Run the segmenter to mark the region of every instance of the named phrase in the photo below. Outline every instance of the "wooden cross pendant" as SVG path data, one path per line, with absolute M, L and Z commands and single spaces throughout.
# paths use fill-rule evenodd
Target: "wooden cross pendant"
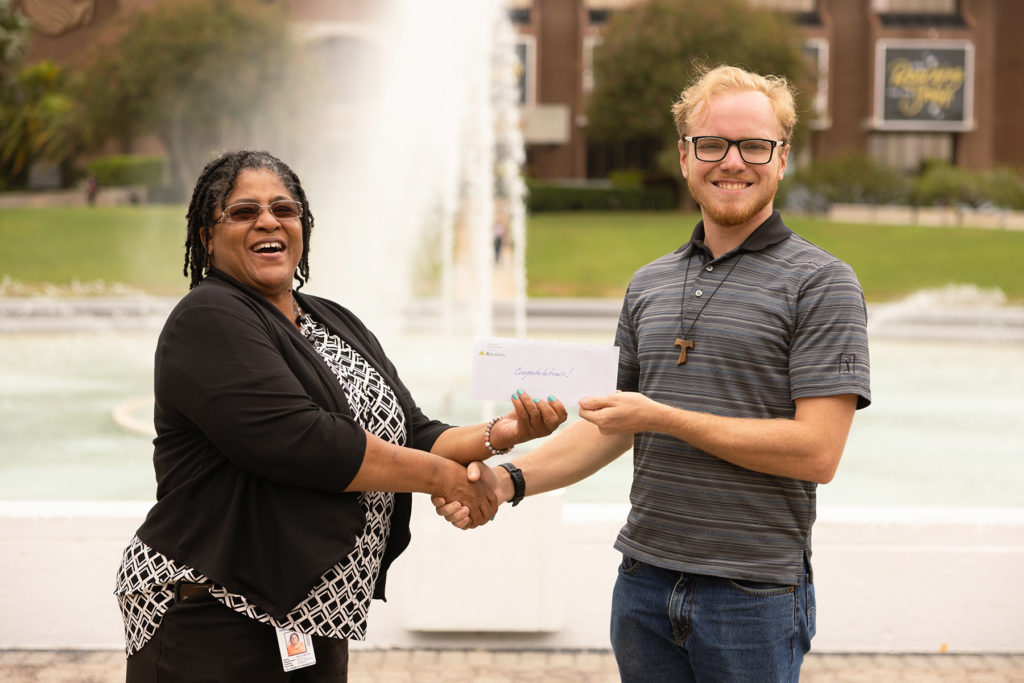
M 677 365 L 681 365 L 687 363 L 687 349 L 694 348 L 694 343 L 689 340 L 677 338 L 673 345 L 680 348 L 680 354 L 677 360 Z

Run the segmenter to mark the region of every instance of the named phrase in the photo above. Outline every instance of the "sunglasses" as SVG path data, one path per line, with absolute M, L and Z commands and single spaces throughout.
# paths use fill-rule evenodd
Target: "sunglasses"
M 225 208 L 217 222 L 242 223 L 254 222 L 262 215 L 263 209 L 267 209 L 276 220 L 293 220 L 302 217 L 302 206 L 298 201 L 286 199 L 274 201 L 268 205 L 262 205 L 255 202 L 242 202 L 230 205 Z

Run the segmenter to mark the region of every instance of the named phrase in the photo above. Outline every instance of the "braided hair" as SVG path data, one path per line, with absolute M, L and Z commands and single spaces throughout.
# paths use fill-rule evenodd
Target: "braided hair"
M 203 230 L 211 228 L 210 222 L 215 210 L 224 211 L 226 199 L 231 192 L 238 174 L 244 169 L 267 169 L 278 175 L 287 190 L 302 206 L 301 223 L 302 227 L 303 249 L 295 276 L 299 289 L 309 278 L 308 252 L 311 232 L 314 221 L 304 190 L 296 174 L 281 160 L 266 151 L 241 150 L 224 153 L 206 165 L 196 182 L 186 216 L 187 222 L 187 235 L 185 245 L 185 261 L 183 274 L 190 279 L 189 289 L 196 287 L 209 271 L 210 265 L 209 253 L 203 240 Z

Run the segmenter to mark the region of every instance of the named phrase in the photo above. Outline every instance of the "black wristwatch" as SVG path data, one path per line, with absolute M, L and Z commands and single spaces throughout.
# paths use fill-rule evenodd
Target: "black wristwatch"
M 513 507 L 519 504 L 525 496 L 525 482 L 523 474 L 521 470 L 510 462 L 499 463 L 499 466 L 507 470 L 514 486 L 514 493 L 511 502 Z

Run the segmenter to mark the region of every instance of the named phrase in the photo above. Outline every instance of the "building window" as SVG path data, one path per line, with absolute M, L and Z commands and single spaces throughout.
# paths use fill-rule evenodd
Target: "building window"
M 868 154 L 875 160 L 892 168 L 914 174 L 920 170 L 923 162 L 930 160 L 938 160 L 954 163 L 954 133 L 907 133 L 897 132 L 891 133 L 875 132 L 868 135 Z
M 756 7 L 783 12 L 801 14 L 817 13 L 817 0 L 748 0 L 749 4 Z
M 809 123 L 810 127 L 815 130 L 827 129 L 831 126 L 830 112 L 828 107 L 829 67 L 829 42 L 823 38 L 808 38 L 803 44 L 803 54 L 806 62 L 808 75 L 815 87 L 812 109 L 814 116 Z
M 607 179 L 610 174 L 616 171 L 627 170 L 648 169 L 657 167 L 657 156 L 663 149 L 663 142 L 659 140 L 647 140 L 619 143 L 600 144 L 590 142 L 587 146 L 587 179 Z
M 594 55 L 595 51 L 603 41 L 601 35 L 588 35 L 583 38 L 582 53 L 582 86 L 584 94 L 588 94 L 593 90 L 595 81 L 594 76 Z
M 957 0 L 874 0 L 873 7 L 883 27 L 888 28 L 914 29 L 945 28 L 961 28 L 967 26 L 960 14 Z
M 873 0 L 872 8 L 876 13 L 913 14 L 958 14 L 958 0 Z
M 528 35 L 517 35 L 515 41 L 515 49 L 519 62 L 518 74 L 519 104 L 523 106 L 533 106 L 536 101 L 536 40 L 534 36 Z
M 515 25 L 528 25 L 531 21 L 531 11 L 528 9 L 510 9 L 508 12 L 509 20 Z
M 818 0 L 747 0 L 750 5 L 756 8 L 787 14 L 798 24 L 804 26 L 821 26 L 821 18 L 818 11 Z

